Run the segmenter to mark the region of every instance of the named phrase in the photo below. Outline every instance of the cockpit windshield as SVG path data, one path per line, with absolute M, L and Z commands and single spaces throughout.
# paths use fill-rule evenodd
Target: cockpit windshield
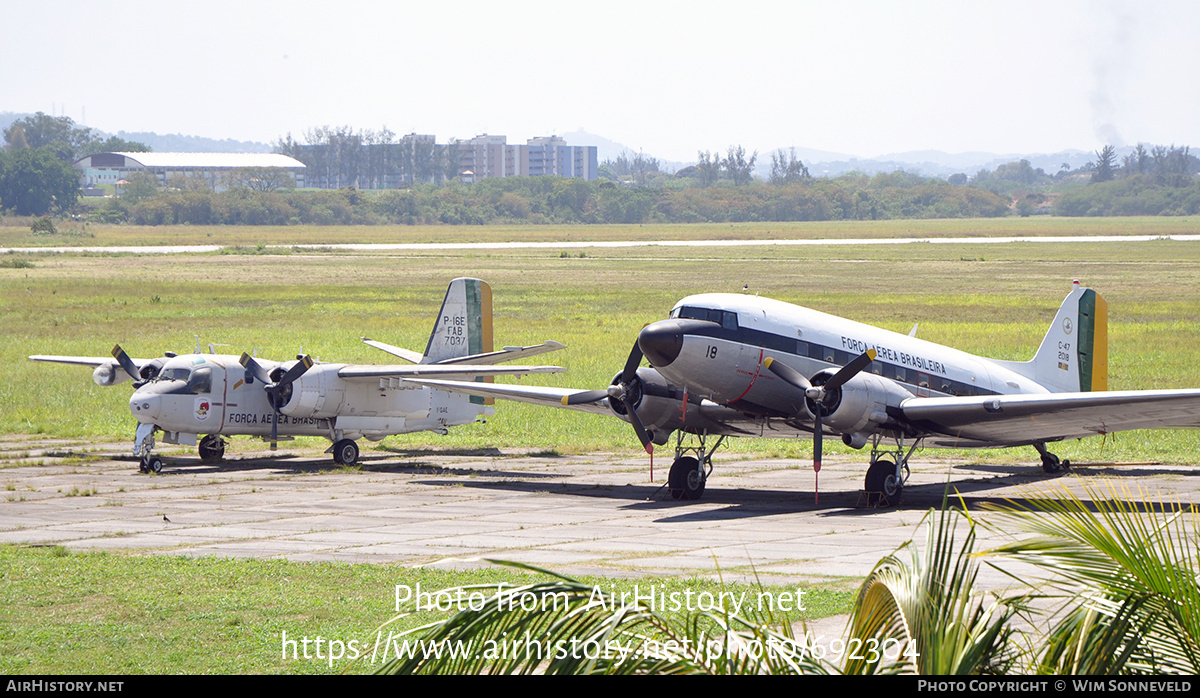
M 720 324 L 724 329 L 736 330 L 738 326 L 737 312 L 687 306 L 680 306 L 673 309 L 669 317 L 673 318 L 702 320 Z
M 212 386 L 212 371 L 210 366 L 201 366 L 195 369 L 186 366 L 164 367 L 152 382 L 160 384 L 173 383 L 159 390 L 166 393 L 189 394 L 203 394 L 211 392 Z

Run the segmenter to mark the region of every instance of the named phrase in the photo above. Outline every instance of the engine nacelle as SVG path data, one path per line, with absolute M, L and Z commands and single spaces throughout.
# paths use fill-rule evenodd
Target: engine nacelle
M 844 384 L 826 401 L 826 410 L 832 402 L 833 410 L 823 415 L 823 424 L 843 434 L 850 435 L 852 441 L 865 441 L 866 436 L 878 430 L 879 426 L 888 420 L 886 409 L 889 405 L 897 406 L 912 394 L 894 383 L 869 373 L 859 373 Z M 821 373 L 813 378 L 814 384 L 820 384 Z M 856 444 L 847 442 L 851 447 Z
M 337 374 L 342 365 L 315 365 L 284 390 L 285 403 L 280 407 L 280 412 L 290 417 L 301 418 L 330 418 L 338 415 L 344 401 L 346 384 Z M 274 371 L 271 377 L 275 378 Z
M 104 386 L 110 386 L 122 383 L 131 379 L 128 373 L 125 372 L 115 360 L 110 360 L 97 366 L 94 370 L 93 375 L 93 380 L 97 385 Z
M 655 369 L 642 367 L 637 370 L 637 379 L 628 388 L 631 400 L 645 428 L 650 432 L 653 442 L 659 445 L 665 444 L 671 433 L 684 425 L 682 406 L 683 391 L 669 384 Z M 624 403 L 610 397 L 608 400 L 610 408 L 625 421 L 629 421 Z M 620 374 L 616 375 L 613 384 L 618 382 Z M 698 404 L 691 407 L 698 408 Z

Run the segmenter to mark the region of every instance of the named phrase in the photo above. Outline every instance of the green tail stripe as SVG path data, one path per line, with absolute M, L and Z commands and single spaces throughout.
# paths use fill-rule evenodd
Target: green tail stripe
M 467 320 L 469 324 L 468 337 L 468 353 L 472 355 L 482 353 L 483 329 L 482 302 L 481 283 L 477 280 L 471 280 L 466 285 Z
M 465 291 L 467 311 L 468 333 L 468 354 L 472 355 L 482 353 L 483 329 L 482 300 L 481 283 L 476 280 L 467 282 Z M 484 398 L 477 396 L 470 396 L 470 402 L 474 404 L 484 404 Z M 482 380 L 478 377 L 474 380 L 478 382 Z
M 1080 392 L 1087 392 L 1092 390 L 1093 364 L 1096 315 L 1096 293 L 1089 288 L 1080 297 L 1078 311 L 1077 354 L 1079 359 Z

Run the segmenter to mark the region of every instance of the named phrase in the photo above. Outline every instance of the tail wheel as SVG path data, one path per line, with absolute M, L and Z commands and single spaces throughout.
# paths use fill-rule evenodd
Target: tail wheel
M 699 464 L 697 459 L 689 456 L 676 459 L 671 468 L 668 481 L 668 488 L 672 497 L 677 500 L 697 500 L 701 498 L 704 492 L 706 479 L 699 469 Z

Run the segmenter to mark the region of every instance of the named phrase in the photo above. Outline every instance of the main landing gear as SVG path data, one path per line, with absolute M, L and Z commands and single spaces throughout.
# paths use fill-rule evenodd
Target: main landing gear
M 1042 465 L 1043 471 L 1047 474 L 1057 474 L 1067 471 L 1070 467 L 1070 461 L 1067 459 L 1060 460 L 1056 455 L 1048 451 L 1044 442 L 1040 442 L 1033 445 L 1040 455 L 1042 460 Z
M 163 462 L 158 456 L 148 455 L 141 459 L 139 466 L 139 471 L 143 473 L 160 473 L 163 467 Z
M 892 506 L 898 504 L 902 494 L 904 485 L 910 474 L 908 461 L 912 454 L 920 446 L 920 440 L 915 440 L 905 453 L 903 437 L 898 437 L 894 447 L 881 447 L 883 436 L 876 434 L 872 439 L 870 462 L 864 481 L 864 493 L 870 506 Z
M 213 434 L 203 436 L 198 445 L 198 452 L 203 462 L 220 462 L 223 458 L 225 447 L 225 442 L 220 436 Z
M 673 499 L 680 500 L 696 500 L 702 498 L 707 478 L 712 470 L 711 457 L 726 437 L 721 435 L 711 448 L 706 448 L 707 434 L 696 435 L 699 444 L 695 446 L 683 446 L 684 432 L 678 431 L 676 435 L 675 457 L 668 478 L 668 489 Z
M 336 463 L 344 465 L 353 465 L 357 462 L 359 455 L 359 448 L 354 440 L 343 438 L 335 442 L 331 448 L 333 459 Z

